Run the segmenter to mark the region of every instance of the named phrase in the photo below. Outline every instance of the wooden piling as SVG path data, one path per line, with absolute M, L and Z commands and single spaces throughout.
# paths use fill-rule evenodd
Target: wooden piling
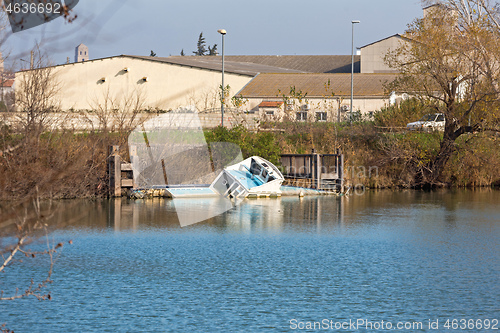
M 114 145 L 109 147 L 108 164 L 109 189 L 111 197 L 121 197 L 121 158 L 119 154 L 119 146 Z
M 344 177 L 343 173 L 344 167 L 344 157 L 341 151 L 341 149 L 337 149 L 337 156 L 338 154 L 337 163 L 337 171 L 339 182 L 340 190 L 343 194 L 344 190 Z

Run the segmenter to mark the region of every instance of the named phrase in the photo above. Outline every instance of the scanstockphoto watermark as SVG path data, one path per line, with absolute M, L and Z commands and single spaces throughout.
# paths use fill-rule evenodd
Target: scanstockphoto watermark
M 291 330 L 332 330 L 343 331 L 362 330 L 360 329 L 377 331 L 384 330 L 420 330 L 431 327 L 432 325 L 431 321 L 408 321 L 394 322 L 383 320 L 375 321 L 367 319 L 355 319 L 343 320 L 323 319 L 319 321 L 302 321 L 295 319 L 291 319 L 289 322 Z
M 344 177 L 350 180 L 351 185 L 349 186 L 352 191 L 355 195 L 364 195 L 366 191 L 365 182 L 379 178 L 379 168 L 376 166 L 362 166 L 364 165 L 357 166 L 351 165 L 353 166 L 346 166 L 344 172 Z
M 477 331 L 488 330 L 500 330 L 498 319 L 481 319 L 464 318 L 460 319 L 430 319 L 419 321 L 397 321 L 381 320 L 359 319 L 347 319 L 343 320 L 327 319 L 323 319 L 319 321 L 303 321 L 296 319 L 289 320 L 289 327 L 293 330 L 306 330 L 355 331 L 362 330 L 378 332 L 382 330 L 387 331 L 408 331 L 427 330 L 436 331 L 459 330 L 473 330 Z
M 78 4 L 79 0 L 3 0 L 3 10 L 7 13 L 11 27 L 13 33 L 23 31 L 49 22 L 59 17 L 63 17 L 69 21 L 73 19 L 70 13 L 77 4 Z

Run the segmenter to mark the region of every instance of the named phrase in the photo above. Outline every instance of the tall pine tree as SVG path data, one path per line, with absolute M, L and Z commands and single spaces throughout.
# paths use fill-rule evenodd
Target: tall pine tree
M 194 54 L 198 56 L 204 56 L 207 52 L 205 38 L 204 39 L 203 34 L 201 31 L 197 44 L 197 51 L 193 51 Z

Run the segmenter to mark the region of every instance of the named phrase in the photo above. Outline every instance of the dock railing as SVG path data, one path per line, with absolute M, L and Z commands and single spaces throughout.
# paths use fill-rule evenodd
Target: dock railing
M 285 184 L 290 185 L 313 188 L 320 190 L 327 190 L 343 192 L 343 179 L 344 159 L 339 148 L 336 154 L 317 154 L 314 150 L 309 154 L 285 154 L 281 155 L 282 172 L 285 179 Z

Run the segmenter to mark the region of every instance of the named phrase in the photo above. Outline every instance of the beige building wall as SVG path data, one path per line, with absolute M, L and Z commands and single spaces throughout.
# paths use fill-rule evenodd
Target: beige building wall
M 350 97 L 328 99 L 322 98 L 309 98 L 300 102 L 296 100 L 289 104 L 284 104 L 279 107 L 259 107 L 260 103 L 266 101 L 284 101 L 276 98 L 248 98 L 247 102 L 242 108 L 262 121 L 268 120 L 281 121 L 287 117 L 291 120 L 296 120 L 296 112 L 307 112 L 307 121 L 317 121 L 316 112 L 326 112 L 326 120 L 319 120 L 322 121 L 336 122 L 338 118 L 338 113 L 340 108 L 340 116 L 342 122 L 347 116 L 350 109 Z M 378 97 L 358 97 L 353 99 L 353 112 L 360 111 L 362 116 L 368 116 L 388 105 L 389 101 L 388 98 Z
M 60 89 L 58 98 L 62 110 L 91 110 L 107 102 L 109 107 L 111 101 L 118 105 L 122 105 L 126 99 L 139 99 L 143 102 L 144 108 L 166 110 L 195 105 L 199 111 L 214 108 L 221 108 L 218 96 L 221 82 L 221 72 L 153 61 L 143 60 L 125 56 L 114 57 L 62 65 L 53 67 L 54 79 Z M 238 91 L 251 80 L 252 76 L 225 73 L 225 84 L 230 86 L 232 95 Z M 17 72 L 16 77 L 16 86 L 21 78 L 27 72 Z
M 382 40 L 368 45 L 361 48 L 361 73 L 398 73 L 393 69 L 389 68 L 384 62 L 384 57 L 388 51 L 396 49 L 400 44 L 401 42 L 405 42 L 403 38 L 399 35 L 395 35 Z

